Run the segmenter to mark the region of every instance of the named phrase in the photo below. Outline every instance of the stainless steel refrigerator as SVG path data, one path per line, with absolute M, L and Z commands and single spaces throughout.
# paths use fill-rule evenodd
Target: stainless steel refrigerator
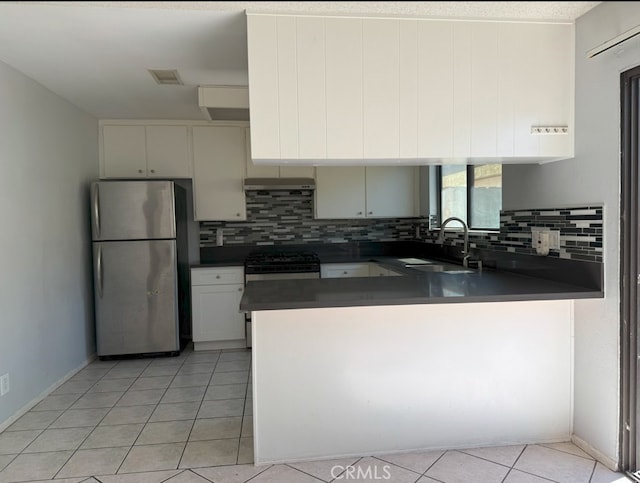
M 91 184 L 91 203 L 97 355 L 101 357 L 132 354 L 165 353 L 179 354 L 182 342 L 190 338 L 190 322 L 186 196 L 184 189 L 170 181 L 99 181 Z

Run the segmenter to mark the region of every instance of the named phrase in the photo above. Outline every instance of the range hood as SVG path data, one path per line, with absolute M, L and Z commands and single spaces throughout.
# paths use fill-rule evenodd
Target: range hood
M 199 105 L 208 120 L 241 121 L 249 121 L 249 102 L 248 87 L 244 86 L 200 86 L 198 89 L 198 95 Z
M 312 178 L 246 178 L 244 181 L 244 191 L 257 190 L 265 191 L 278 190 L 315 190 L 315 180 Z

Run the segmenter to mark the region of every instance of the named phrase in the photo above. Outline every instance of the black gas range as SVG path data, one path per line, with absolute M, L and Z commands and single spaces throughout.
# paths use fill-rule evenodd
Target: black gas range
M 260 251 L 256 250 L 246 257 L 244 266 L 245 284 L 252 281 L 299 279 L 320 279 L 320 261 L 318 256 L 315 252 L 300 250 L 268 250 Z M 252 343 L 251 320 L 251 313 L 245 313 L 247 347 L 251 347 Z
M 246 281 L 257 280 L 280 279 L 319 278 L 320 274 L 320 261 L 317 254 L 310 251 L 292 250 L 266 251 L 255 251 L 249 254 L 245 260 L 245 277 Z

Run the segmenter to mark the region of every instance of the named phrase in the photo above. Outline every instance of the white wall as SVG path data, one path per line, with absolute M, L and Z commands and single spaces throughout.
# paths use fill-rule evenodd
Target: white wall
M 605 228 L 604 234 L 605 298 L 601 300 L 577 301 L 575 305 L 575 393 L 574 434 L 614 461 L 618 461 L 619 373 L 619 200 L 620 184 L 619 177 L 620 73 L 640 64 L 640 40 L 636 39 L 593 59 L 586 59 L 585 53 L 592 48 L 640 23 L 640 2 L 604 2 L 576 21 L 576 130 L 574 159 L 540 166 L 506 166 L 504 172 L 503 205 L 505 209 L 588 205 L 604 203 Z
M 97 148 L 97 121 L 34 81 L 0 61 L 0 355 L 0 374 L 10 373 L 11 391 L 0 399 L 0 425 L 61 378 L 84 363 L 94 352 L 94 341 L 88 198 L 88 181 L 98 177 Z

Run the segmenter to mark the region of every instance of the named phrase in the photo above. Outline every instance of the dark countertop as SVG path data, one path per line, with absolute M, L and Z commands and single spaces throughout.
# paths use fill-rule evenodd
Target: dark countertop
M 348 259 L 330 261 L 332 262 L 361 262 L 374 261 L 394 270 L 402 272 L 403 276 L 264 281 L 248 282 L 239 308 L 244 311 L 358 306 L 458 303 L 548 300 L 602 298 L 605 294 L 598 288 L 578 285 L 523 275 L 511 272 L 488 269 L 471 273 L 420 272 L 404 266 L 392 257 L 365 257 Z

